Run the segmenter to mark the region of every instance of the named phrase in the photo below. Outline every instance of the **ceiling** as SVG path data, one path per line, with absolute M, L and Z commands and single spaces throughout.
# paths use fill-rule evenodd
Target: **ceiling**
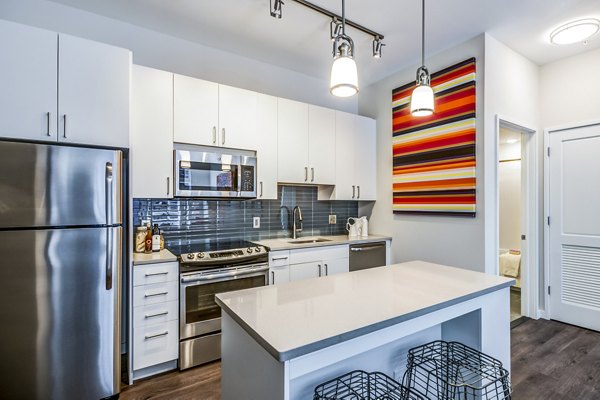
M 269 16 L 269 0 L 51 0 L 174 36 L 249 57 L 323 79 L 328 79 L 331 62 L 332 43 L 329 39 L 329 20 L 324 16 L 306 8 L 291 0 L 284 0 L 283 17 L 280 21 Z M 456 45 L 485 31 L 539 65 L 582 52 L 600 47 L 600 33 L 586 44 L 558 46 L 549 43 L 548 34 L 555 27 L 570 20 L 586 17 L 600 18 L 600 0 L 426 0 L 426 54 L 433 54 Z M 368 85 L 408 66 L 417 67 L 420 57 L 420 0 L 347 0 L 346 5 L 347 18 L 384 35 L 383 58 L 378 60 L 371 57 L 371 37 L 350 28 L 346 31 L 354 40 L 361 84 Z M 341 9 L 341 0 L 311 0 L 315 4 L 339 14 Z

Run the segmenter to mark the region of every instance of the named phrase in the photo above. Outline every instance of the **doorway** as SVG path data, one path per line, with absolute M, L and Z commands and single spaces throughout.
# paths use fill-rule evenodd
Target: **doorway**
M 540 210 L 538 203 L 537 148 L 537 138 L 536 131 L 497 116 L 496 192 L 497 196 L 497 229 L 496 234 L 497 274 L 515 279 L 516 285 L 512 287 L 510 295 L 511 303 L 510 316 L 512 321 L 525 317 L 538 318 L 538 284 L 539 280 L 538 253 L 538 225 Z

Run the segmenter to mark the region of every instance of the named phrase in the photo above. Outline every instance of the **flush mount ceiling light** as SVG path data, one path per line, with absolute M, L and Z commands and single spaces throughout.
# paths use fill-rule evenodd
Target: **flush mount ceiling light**
M 382 57 L 382 47 L 386 44 L 382 43 L 381 38 L 377 37 L 376 36 L 373 40 L 372 44 L 373 56 L 374 58 L 378 59 Z
M 508 144 L 513 144 L 518 142 L 519 140 L 515 138 L 510 138 L 512 139 L 508 139 L 504 142 Z
M 331 69 L 330 92 L 334 95 L 340 97 L 348 97 L 358 93 L 358 84 L 356 63 L 354 59 L 354 43 L 350 37 L 344 32 L 347 25 L 374 38 L 373 41 L 373 58 L 381 58 L 384 36 L 361 25 L 345 19 L 345 1 L 342 0 L 342 17 L 306 0 L 291 0 L 294 2 L 319 13 L 331 18 L 330 27 L 330 37 L 333 42 L 333 51 L 334 61 Z M 270 15 L 276 18 L 281 18 L 283 1 L 279 0 L 270 0 Z
M 285 3 L 281 0 L 270 0 L 270 15 L 275 18 L 281 19 L 282 17 L 282 7 Z
M 341 97 L 349 97 L 354 95 L 359 92 L 358 85 L 357 70 L 356 63 L 353 57 L 354 51 L 354 42 L 349 36 L 345 34 L 345 0 L 342 0 L 342 22 L 341 33 L 334 38 L 333 49 L 333 53 L 334 59 L 331 70 L 330 83 L 330 91 L 334 96 Z
M 434 113 L 434 94 L 430 84 L 430 76 L 427 68 L 424 63 L 425 45 L 425 0 L 422 0 L 422 51 L 421 66 L 417 69 L 416 76 L 416 87 L 412 92 L 410 108 L 412 116 L 419 117 L 428 116 Z
M 550 33 L 550 41 L 554 44 L 562 45 L 585 42 L 588 39 L 597 33 L 600 29 L 600 21 L 593 18 L 589 18 L 570 22 L 557 28 Z

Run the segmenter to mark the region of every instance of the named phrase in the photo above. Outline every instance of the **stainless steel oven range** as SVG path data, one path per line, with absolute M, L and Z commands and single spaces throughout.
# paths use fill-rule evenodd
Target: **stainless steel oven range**
M 215 243 L 174 246 L 168 246 L 171 251 L 178 255 L 180 263 L 180 342 L 179 369 L 182 370 L 211 361 L 219 359 L 221 354 L 221 310 L 215 301 L 215 294 L 268 285 L 268 253 L 265 247 L 243 241 L 220 241 Z

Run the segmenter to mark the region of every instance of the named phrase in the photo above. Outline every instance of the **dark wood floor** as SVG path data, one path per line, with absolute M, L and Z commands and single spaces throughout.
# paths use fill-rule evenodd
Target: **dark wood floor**
M 529 320 L 512 329 L 512 371 L 511 376 L 515 400 L 600 400 L 600 333 L 583 329 L 553 321 L 541 320 Z M 123 389 L 120 400 L 162 399 L 203 400 L 220 400 L 220 361 L 179 373 L 174 372 L 134 384 Z

